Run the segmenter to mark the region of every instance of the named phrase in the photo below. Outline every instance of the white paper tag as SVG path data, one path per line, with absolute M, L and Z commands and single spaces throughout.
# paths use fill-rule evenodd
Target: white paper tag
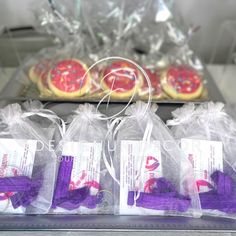
M 222 142 L 217 141 L 213 141 L 193 139 L 181 139 L 181 148 L 187 156 L 187 157 L 193 165 L 195 178 L 196 180 L 199 192 L 205 192 L 211 190 L 214 185 L 210 177 L 213 172 L 217 170 L 223 171 L 223 151 Z
M 71 190 L 80 188 L 86 186 L 91 186 L 90 190 L 92 195 L 96 195 L 100 188 L 100 166 L 102 150 L 102 143 L 92 143 L 72 142 L 68 142 L 63 145 L 63 149 L 62 154 L 64 156 L 74 156 L 73 163 L 73 167 L 71 177 L 70 188 Z M 89 210 L 85 210 L 85 214 Z
M 120 160 L 120 205 L 119 210 L 120 214 L 140 214 L 141 212 L 145 214 L 156 214 L 156 211 L 148 209 L 141 209 L 137 207 L 127 205 L 128 195 L 128 191 L 135 191 L 148 192 L 152 186 L 150 186 L 148 180 L 153 178 L 157 178 L 162 177 L 162 167 L 161 156 L 160 141 L 153 141 L 146 145 L 145 151 L 142 151 L 142 141 L 123 140 L 121 141 Z M 138 178 L 138 181 L 134 180 Z M 140 153 L 144 152 L 143 155 Z
M 34 161 L 37 145 L 37 140 L 9 139 L 0 139 L 0 177 L 25 176 L 31 177 L 33 169 Z M 12 206 L 9 197 L 4 200 L 0 201 L 0 212 L 11 213 L 24 213 L 26 208 L 20 207 L 15 210 Z M 1 192 L 0 196 L 5 196 L 5 194 Z M 9 196 L 15 193 L 8 193 Z

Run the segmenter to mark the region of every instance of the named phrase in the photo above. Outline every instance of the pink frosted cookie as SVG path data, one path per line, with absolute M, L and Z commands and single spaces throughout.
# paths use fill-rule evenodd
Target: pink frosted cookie
M 86 74 L 87 70 L 87 66 L 85 64 L 78 60 L 74 59 L 68 59 L 57 62 L 49 72 L 48 75 L 48 84 L 50 89 L 56 96 L 61 97 L 69 97 L 67 98 L 79 97 L 87 93 L 89 89 L 91 78 L 89 73 Z
M 175 99 L 186 100 L 191 100 L 200 97 L 203 91 L 203 85 L 201 77 L 198 75 L 197 71 L 190 67 L 185 65 L 180 65 L 182 66 L 172 66 L 170 67 L 162 74 L 161 83 L 164 90 L 169 96 Z
M 143 80 L 142 76 L 137 68 L 132 64 L 128 62 L 124 61 L 116 61 L 108 66 L 103 72 L 101 78 L 101 84 L 103 89 L 106 93 L 110 93 L 112 98 L 118 99 L 122 99 L 131 97 L 134 93 L 136 93 L 142 84 Z
M 48 71 L 47 71 L 43 73 L 40 77 L 37 82 L 37 85 L 41 95 L 44 96 L 48 97 L 53 95 L 52 91 L 49 89 L 48 82 Z
M 48 59 L 44 59 L 46 60 L 43 60 L 36 64 L 32 66 L 31 67 L 29 70 L 29 76 L 30 80 L 34 83 L 38 83 L 37 82 L 41 77 L 44 73 L 48 71 L 50 66 L 51 61 Z

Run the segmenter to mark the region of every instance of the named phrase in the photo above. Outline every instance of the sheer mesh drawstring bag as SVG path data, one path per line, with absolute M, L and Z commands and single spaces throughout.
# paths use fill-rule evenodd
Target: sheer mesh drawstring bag
M 233 218 L 236 218 L 236 162 L 236 122 L 224 111 L 224 104 L 209 102 L 210 103 L 205 103 L 195 108 L 194 104 L 189 104 L 182 107 L 173 112 L 174 119 L 167 122 L 168 125 L 172 126 L 172 130 L 175 137 L 180 141 L 182 149 L 185 153 L 187 158 L 191 161 L 194 168 L 195 177 L 200 199 L 203 214 L 208 215 Z
M 201 213 L 198 195 L 194 182 L 193 170 L 190 162 L 186 159 L 166 126 L 159 117 L 155 113 L 157 108 L 154 104 L 151 108 L 146 104 L 142 102 L 138 102 L 127 108 L 124 117 L 116 118 L 111 124 L 112 135 L 114 144 L 109 150 L 114 156 L 113 162 L 107 160 L 105 163 L 111 175 L 116 182 L 115 193 L 116 198 L 115 202 L 117 214 L 126 215 L 176 215 L 200 217 Z
M 107 118 L 102 114 L 92 105 L 88 104 L 84 104 L 79 106 L 77 110 L 74 111 L 75 115 L 73 115 L 65 134 L 57 150 L 59 162 L 59 164 L 56 187 L 54 193 L 54 198 L 52 208 L 54 213 L 94 214 L 112 213 L 113 205 L 112 180 L 107 172 L 103 163 L 102 155 L 105 143 L 104 141 L 107 131 Z
M 54 152 L 49 150 L 48 140 L 42 131 L 40 126 L 26 117 L 19 104 L 11 104 L 0 110 L 0 125 L 1 129 L 0 134 L 0 213 L 27 214 L 44 214 L 49 211 L 52 201 L 54 185 L 56 165 L 56 157 Z
M 24 116 L 26 116 L 32 121 L 36 123 L 42 128 L 43 132 L 46 136 L 47 139 L 50 140 L 50 144 L 52 148 L 55 146 L 57 146 L 62 137 L 65 132 L 65 122 L 59 117 L 58 117 L 56 113 L 48 109 L 46 109 L 44 104 L 37 100 L 31 100 L 24 102 L 22 105 L 22 107 L 25 112 Z

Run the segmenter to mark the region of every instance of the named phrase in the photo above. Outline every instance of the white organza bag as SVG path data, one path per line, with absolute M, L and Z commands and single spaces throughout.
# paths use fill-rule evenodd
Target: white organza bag
M 26 117 L 19 104 L 11 104 L 0 110 L 0 164 L 0 213 L 27 214 L 44 214 L 48 212 L 51 206 L 53 194 L 56 166 L 56 156 L 54 152 L 49 149 L 48 139 L 45 136 L 40 126 Z
M 59 117 L 58 117 L 56 113 L 50 110 L 45 108 L 45 104 L 44 106 L 40 101 L 36 100 L 30 100 L 25 102 L 21 105 L 24 111 L 24 116 L 29 118 L 32 121 L 37 124 L 42 128 L 43 132 L 48 139 L 49 140 L 51 140 L 51 146 L 57 146 L 62 137 L 62 136 L 65 132 L 65 122 Z
M 102 114 L 92 105 L 88 104 L 84 104 L 79 106 L 74 112 L 75 113 L 68 125 L 66 132 L 61 141 L 57 151 L 59 164 L 57 180 L 52 208 L 54 213 L 87 214 L 104 214 L 113 213 L 113 201 L 114 197 L 112 192 L 113 188 L 112 181 L 109 174 L 106 170 L 103 161 L 103 153 L 107 131 L 107 126 L 108 122 L 106 117 Z
M 117 214 L 126 215 L 177 215 L 197 217 L 201 216 L 200 205 L 197 190 L 194 183 L 194 179 L 193 170 L 190 162 L 186 159 L 166 126 L 159 117 L 155 113 L 158 108 L 154 105 L 150 108 L 146 103 L 138 102 L 126 108 L 125 116 L 114 120 L 111 125 L 114 143 L 109 150 L 113 158 L 106 162 L 108 171 L 116 182 L 115 193 L 116 198 L 115 202 Z
M 196 107 L 192 104 L 187 104 L 173 112 L 174 119 L 167 122 L 176 138 L 180 141 L 181 147 L 187 158 L 191 161 L 194 168 L 194 172 L 202 209 L 204 215 L 219 216 L 223 217 L 236 218 L 236 141 L 236 122 L 224 111 L 224 104 L 211 102 L 207 103 L 204 103 Z

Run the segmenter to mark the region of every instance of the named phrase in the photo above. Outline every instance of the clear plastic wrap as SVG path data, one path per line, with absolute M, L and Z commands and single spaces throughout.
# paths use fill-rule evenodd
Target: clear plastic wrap
M 35 4 L 35 8 L 32 9 L 35 16 L 35 26 L 40 33 L 44 33 L 55 36 L 62 42 L 66 42 L 67 43 L 70 39 L 71 35 L 77 34 L 80 29 L 80 23 L 78 20 L 79 1 L 74 0 L 68 1 L 62 0 L 64 1 L 52 0 L 44 0 Z
M 1 193 L 0 206 L 1 213 L 24 214 L 46 214 L 50 209 L 52 201 L 54 186 L 56 166 L 56 157 L 54 151 L 49 148 L 49 141 L 39 125 L 29 119 L 21 109 L 20 104 L 11 104 L 0 110 L 1 126 L 0 138 L 1 166 L 0 191 Z
M 160 118 L 155 114 L 156 110 L 156 106 L 149 107 L 149 105 L 142 102 L 137 102 L 126 109 L 125 116 L 114 120 L 109 130 L 113 137 L 113 145 L 109 146 L 110 159 L 105 162 L 108 170 L 115 181 L 116 210 L 116 214 L 127 215 L 176 215 L 197 217 L 201 217 L 201 212 L 197 189 L 195 185 L 193 170 L 190 162 L 184 156 L 181 150 L 168 129 Z
M 130 2 L 126 0 L 119 1 L 115 0 L 103 1 L 83 1 L 71 1 L 69 5 L 66 1 L 46 1 L 41 4 L 41 9 L 36 12 L 37 23 L 35 27 L 38 31 L 52 35 L 59 39 L 60 46 L 54 48 L 41 51 L 23 64 L 13 78 L 23 82 L 25 89 L 18 95 L 23 97 L 59 100 L 81 100 L 92 101 L 102 99 L 104 94 L 103 73 L 113 62 L 109 61 L 103 65 L 93 67 L 93 71 L 86 72 L 93 64 L 106 57 L 122 57 L 132 60 L 140 65 L 145 69 L 151 70 L 153 79 L 152 87 L 153 93 L 153 100 L 203 100 L 207 98 L 203 66 L 200 61 L 188 47 L 188 42 L 197 28 L 191 28 L 186 36 L 179 29 L 175 22 L 171 13 L 163 0 L 137 0 Z M 63 76 L 58 75 L 55 82 L 51 77 L 52 70 L 57 70 L 63 64 Z M 140 86 L 141 96 L 135 96 L 134 100 L 147 100 L 147 93 L 145 87 Z M 112 96 L 110 101 L 129 100 L 128 96 Z M 87 80 L 91 80 L 82 89 L 79 85 Z M 74 72 L 74 63 L 80 72 Z M 156 90 L 162 89 L 161 96 Z M 73 89 L 69 88 L 72 83 Z M 25 79 L 29 76 L 30 80 Z M 93 90 L 94 86 L 98 89 Z
M 75 214 L 109 214 L 113 213 L 113 182 L 105 167 L 102 155 L 106 145 L 105 140 L 107 129 L 107 118 L 99 112 L 97 110 L 93 105 L 85 104 L 80 106 L 73 112 L 75 113 L 70 120 L 66 132 L 57 149 L 57 152 L 59 163 L 57 178 L 52 207 L 52 213 Z
M 199 193 L 203 214 L 219 217 L 236 218 L 236 203 L 235 199 L 236 193 L 235 191 L 236 187 L 235 158 L 236 150 L 235 146 L 236 142 L 236 122 L 225 112 L 224 105 L 225 104 L 209 102 L 195 107 L 194 104 L 188 104 L 181 108 L 180 108 L 173 112 L 174 119 L 167 122 L 168 125 L 172 126 L 171 130 L 176 138 L 181 141 L 181 146 L 194 167 L 194 172 Z

